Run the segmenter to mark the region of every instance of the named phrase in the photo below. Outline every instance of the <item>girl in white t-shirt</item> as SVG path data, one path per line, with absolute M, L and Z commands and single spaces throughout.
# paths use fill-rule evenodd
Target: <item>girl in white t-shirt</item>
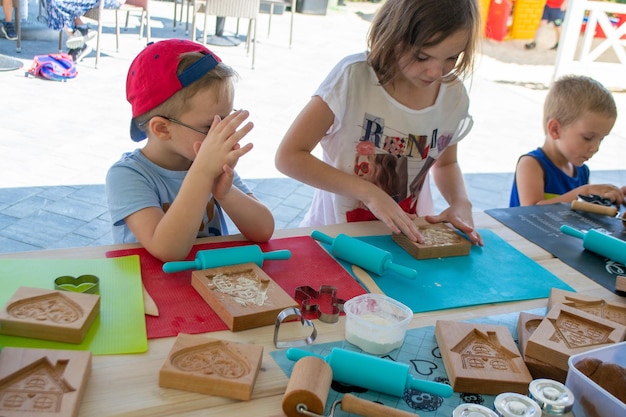
M 480 17 L 476 0 L 387 0 L 377 13 L 369 32 L 368 51 L 348 56 L 339 62 L 322 83 L 285 135 L 276 154 L 276 166 L 283 173 L 317 188 L 311 207 L 302 222 L 302 226 L 311 226 L 377 219 L 382 221 L 395 233 L 401 232 L 414 241 L 424 242 L 413 220 L 418 214 L 431 223 L 448 222 L 467 234 L 473 243 L 482 245 L 482 237 L 474 230 L 471 206 L 457 160 L 457 143 L 471 130 L 472 120 L 468 113 L 469 99 L 461 78 L 472 71 L 474 52 L 480 29 Z M 428 183 L 430 171 L 439 190 L 450 206 L 436 216 Z M 323 162 L 311 153 L 318 143 L 323 147 Z

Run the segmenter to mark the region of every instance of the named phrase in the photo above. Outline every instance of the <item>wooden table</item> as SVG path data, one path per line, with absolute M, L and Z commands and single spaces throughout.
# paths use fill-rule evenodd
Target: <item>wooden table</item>
M 209 337 L 238 342 L 263 344 L 264 352 L 261 368 L 253 393 L 252 400 L 245 402 L 158 387 L 158 373 L 175 339 L 171 338 L 154 339 L 149 341 L 149 349 L 145 354 L 127 355 L 94 356 L 92 372 L 80 410 L 79 417 L 128 416 L 216 416 L 227 417 L 254 416 L 258 417 L 282 415 L 281 408 L 282 398 L 288 379 L 270 355 L 273 350 L 273 325 L 235 333 L 228 331 L 207 333 Z M 549 253 L 514 232 L 484 213 L 475 213 L 475 220 L 478 228 L 491 229 L 517 249 L 537 262 L 581 293 L 591 295 L 609 300 L 621 298 L 597 284 L 555 258 Z M 411 323 L 410 328 L 434 325 L 437 319 L 452 320 L 463 320 L 545 307 L 548 299 L 537 299 L 527 301 L 493 304 L 416 314 Z M 91 247 L 6 254 L 0 256 L 5 258 L 104 258 L 107 251 L 135 247 L 135 245 L 113 245 L 98 247 Z M 342 232 L 352 236 L 388 234 L 386 227 L 379 222 L 366 222 L 314 228 L 332 236 Z M 338 323 L 332 324 L 316 321 L 318 336 L 315 343 L 324 343 L 343 339 L 344 317 Z M 273 238 L 309 235 L 313 228 L 277 230 Z M 299 331 L 300 323 L 283 323 L 280 336 Z M 200 243 L 243 239 L 239 234 L 218 238 L 200 239 Z

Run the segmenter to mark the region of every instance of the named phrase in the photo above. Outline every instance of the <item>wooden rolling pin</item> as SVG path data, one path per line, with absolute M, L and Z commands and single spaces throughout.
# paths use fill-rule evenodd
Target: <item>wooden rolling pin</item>
M 322 356 L 307 350 L 290 348 L 286 352 L 286 357 L 291 360 L 298 361 L 305 357 L 312 356 L 320 358 L 330 365 L 335 380 L 342 383 L 358 386 L 398 397 L 402 397 L 406 389 L 410 388 L 446 398 L 452 396 L 453 392 L 451 385 L 416 378 L 410 374 L 409 364 L 398 362 L 367 354 L 334 347 L 327 356 Z
M 300 417 L 306 415 L 323 417 L 325 406 L 332 380 L 332 368 L 324 360 L 314 356 L 308 356 L 298 360 L 295 364 L 284 395 L 282 405 L 283 411 L 287 417 Z M 333 417 L 335 406 L 340 405 L 342 411 L 367 417 L 419 417 L 418 415 L 362 399 L 350 394 L 345 394 L 341 400 L 334 403 L 329 417 Z
M 599 204 L 595 204 L 583 201 L 575 200 L 571 202 L 571 209 L 574 210 L 583 211 L 597 214 L 606 215 L 612 217 L 616 217 L 618 211 L 615 206 L 604 206 Z

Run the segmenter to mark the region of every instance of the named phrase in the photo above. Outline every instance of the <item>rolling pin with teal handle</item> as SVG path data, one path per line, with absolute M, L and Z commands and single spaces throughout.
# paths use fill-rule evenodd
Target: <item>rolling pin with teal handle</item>
M 450 397 L 453 393 L 452 387 L 446 384 L 417 379 L 411 375 L 409 365 L 358 352 L 350 351 L 335 347 L 326 357 L 301 349 L 291 348 L 286 351 L 286 357 L 294 362 L 306 356 L 314 356 L 322 359 L 328 363 L 332 369 L 333 379 L 339 382 L 364 388 L 399 397 L 403 397 L 405 390 L 410 388 L 442 397 Z
M 343 260 L 379 275 L 383 275 L 386 270 L 391 270 L 408 278 L 413 279 L 417 277 L 417 270 L 394 263 L 390 252 L 384 250 L 357 239 L 341 233 L 334 238 L 316 230 L 311 233 L 311 238 L 331 245 L 331 251 L 332 255 Z
M 563 225 L 559 228 L 563 233 L 583 240 L 583 247 L 588 250 L 595 253 L 622 264 L 626 266 L 626 242 L 613 236 L 599 232 L 599 231 L 592 229 L 586 232 L 584 232 L 567 225 Z
M 262 268 L 264 260 L 282 260 L 289 259 L 291 255 L 290 250 L 280 250 L 268 252 L 262 252 L 258 245 L 243 246 L 205 250 L 201 250 L 197 252 L 195 260 L 191 261 L 180 261 L 168 262 L 163 265 L 163 271 L 167 273 L 171 273 L 189 270 L 198 270 L 207 269 L 253 262 Z

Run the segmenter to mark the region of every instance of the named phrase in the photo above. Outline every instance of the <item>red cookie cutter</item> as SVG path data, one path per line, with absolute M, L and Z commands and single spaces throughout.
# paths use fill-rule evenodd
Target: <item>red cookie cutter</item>
M 343 306 L 346 301 L 337 297 L 337 287 L 326 285 L 322 285 L 318 291 L 309 286 L 301 286 L 296 288 L 295 293 L 295 300 L 300 304 L 302 312 L 308 314 L 313 315 L 321 321 L 328 323 L 337 323 L 340 313 L 343 312 Z

